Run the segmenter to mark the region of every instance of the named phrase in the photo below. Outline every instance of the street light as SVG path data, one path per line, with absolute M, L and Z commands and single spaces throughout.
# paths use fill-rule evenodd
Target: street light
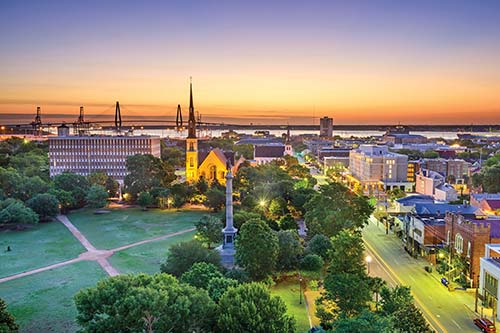
M 266 205 L 266 201 L 262 199 L 259 201 L 259 204 L 263 209 Z
M 372 261 L 372 257 L 369 255 L 368 254 L 365 258 L 365 262 L 367 263 L 367 273 L 370 274 L 370 264 Z

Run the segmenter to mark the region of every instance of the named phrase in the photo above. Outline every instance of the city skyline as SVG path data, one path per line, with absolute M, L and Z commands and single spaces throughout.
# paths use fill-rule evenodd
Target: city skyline
M 31 116 L 39 104 L 44 115 L 63 114 L 76 118 L 79 105 L 85 105 L 86 114 L 113 115 L 113 103 L 118 99 L 124 107 L 123 116 L 174 117 L 177 104 L 181 104 L 187 116 L 189 76 L 193 76 L 196 109 L 207 119 L 241 123 L 309 123 L 322 116 L 333 116 L 335 124 L 500 124 L 500 63 L 496 57 L 500 50 L 500 4 L 490 1 L 479 4 L 466 1 L 403 3 L 389 1 L 334 3 L 315 1 L 306 4 L 297 2 L 249 3 L 218 2 L 198 3 L 183 2 L 138 4 L 133 2 L 69 3 L 54 1 L 42 4 L 34 2 L 1 4 L 0 41 L 5 46 L 0 54 L 0 116 L 5 119 L 15 114 Z

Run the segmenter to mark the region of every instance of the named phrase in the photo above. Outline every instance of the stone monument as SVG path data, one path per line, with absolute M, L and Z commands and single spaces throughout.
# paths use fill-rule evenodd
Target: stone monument
M 235 264 L 234 256 L 236 251 L 235 250 L 234 243 L 237 231 L 233 224 L 233 200 L 232 185 L 233 177 L 230 166 L 228 166 L 228 171 L 225 178 L 226 178 L 226 223 L 225 228 L 222 229 L 223 237 L 223 244 L 218 249 L 220 252 L 222 265 L 227 268 L 232 268 Z

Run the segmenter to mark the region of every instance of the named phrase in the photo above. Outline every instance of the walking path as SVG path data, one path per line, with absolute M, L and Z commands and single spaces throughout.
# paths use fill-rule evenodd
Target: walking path
M 180 231 L 144 240 L 109 250 L 100 250 L 95 248 L 90 242 L 69 220 L 65 215 L 58 215 L 57 219 L 67 227 L 68 229 L 81 244 L 85 247 L 87 251 L 81 254 L 76 258 L 28 271 L 5 277 L 0 279 L 0 283 L 31 275 L 56 268 L 64 266 L 85 260 L 92 261 L 96 261 L 106 272 L 110 276 L 115 276 L 121 274 L 118 270 L 112 266 L 108 259 L 111 256 L 116 252 L 131 248 L 137 246 L 156 241 L 165 239 L 193 231 L 196 228 L 191 228 Z

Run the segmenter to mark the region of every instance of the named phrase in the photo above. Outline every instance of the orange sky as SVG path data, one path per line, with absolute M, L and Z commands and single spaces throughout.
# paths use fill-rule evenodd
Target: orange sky
M 87 114 L 112 114 L 115 100 L 121 101 L 123 115 L 175 116 L 177 103 L 187 110 L 189 76 L 193 76 L 195 107 L 206 119 L 213 117 L 249 122 L 311 123 L 314 117 L 331 116 L 337 124 L 411 123 L 428 124 L 437 123 L 500 124 L 500 15 L 497 6 L 478 6 L 466 1 L 421 1 L 419 6 L 382 0 L 377 5 L 355 0 L 346 4 L 315 0 L 307 3 L 291 2 L 271 4 L 267 2 L 194 4 L 187 2 L 157 3 L 145 5 L 125 1 L 122 6 L 107 5 L 97 10 L 98 5 L 29 2 L 3 7 L 0 11 L 0 31 L 7 32 L 0 35 L 0 123 L 10 113 L 33 114 L 37 105 L 41 106 L 44 114 L 77 114 L 79 105 L 85 105 Z M 113 20 L 108 15 L 111 10 L 121 19 Z

